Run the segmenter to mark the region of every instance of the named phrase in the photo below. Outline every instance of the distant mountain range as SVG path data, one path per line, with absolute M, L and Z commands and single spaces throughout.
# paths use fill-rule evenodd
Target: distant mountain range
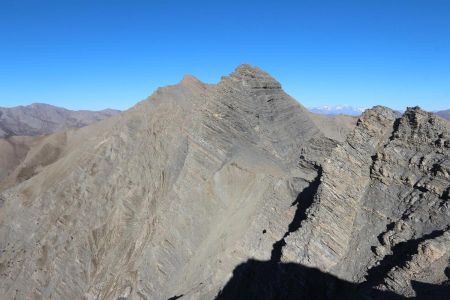
M 35 136 L 44 135 L 72 128 L 79 128 L 118 114 L 120 110 L 108 109 L 97 111 L 80 110 L 75 111 L 47 104 L 39 103 L 35 103 L 30 105 L 13 107 L 10 108 L 0 107 L 0 138 L 15 136 Z M 360 116 L 365 109 L 363 108 L 345 105 L 326 106 L 308 108 L 310 112 L 321 115 L 334 116 L 342 115 L 353 116 Z M 444 119 L 450 120 L 450 109 L 434 112 Z M 398 112 L 399 116 L 403 113 Z
M 9 108 L 0 107 L 0 138 L 11 136 L 34 136 L 47 134 L 71 128 L 79 128 L 104 119 L 120 113 L 118 110 L 108 109 L 100 111 L 90 111 L 84 110 L 74 111 L 46 104 L 35 103 L 27 106 L 20 106 Z
M 436 112 L 436 114 L 445 119 L 450 120 L 450 109 L 446 110 L 444 110 Z
M 352 106 L 346 105 L 329 106 L 327 105 L 328 106 L 315 107 L 309 108 L 310 111 L 314 113 L 326 115 L 342 115 L 359 116 L 366 109 L 362 108 L 356 108 Z
M 357 116 L 361 115 L 364 110 L 366 109 L 362 108 L 356 108 L 352 106 L 346 105 L 337 105 L 335 106 L 327 106 L 315 107 L 309 108 L 310 111 L 317 114 L 334 116 L 337 115 L 342 115 Z M 445 119 L 450 120 L 450 109 L 446 110 L 444 110 L 433 112 L 436 114 L 441 117 Z M 402 116 L 402 112 L 398 111 L 395 112 L 400 116 L 401 114 Z

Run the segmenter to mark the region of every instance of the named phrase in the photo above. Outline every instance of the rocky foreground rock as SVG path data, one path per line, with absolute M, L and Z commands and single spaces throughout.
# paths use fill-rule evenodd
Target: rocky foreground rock
M 376 107 L 365 112 L 354 126 L 333 121 L 321 122 L 282 90 L 279 83 L 261 69 L 243 65 L 216 85 L 207 85 L 188 75 L 179 84 L 158 89 L 152 96 L 121 115 L 83 128 L 46 137 L 18 167 L 0 182 L 0 294 L 5 299 L 389 299 L 413 297 L 444 299 L 449 295 L 450 227 L 450 123 L 417 108 L 411 108 L 400 118 L 388 108 Z

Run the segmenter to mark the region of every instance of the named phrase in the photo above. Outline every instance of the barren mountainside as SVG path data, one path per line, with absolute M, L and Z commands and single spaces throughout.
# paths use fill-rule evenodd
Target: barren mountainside
M 315 116 L 283 91 L 280 84 L 266 72 L 248 65 L 242 65 L 215 85 L 205 84 L 188 75 L 179 84 L 158 89 L 153 95 L 122 114 L 82 128 L 49 135 L 32 144 L 22 143 L 29 148 L 26 157 L 0 180 L 0 294 L 5 299 L 329 299 L 402 299 L 408 297 L 443 299 L 449 295 L 450 257 L 450 123 L 416 107 L 410 108 L 400 118 L 390 109 L 378 107 L 368 110 L 359 118 Z
M 443 118 L 447 120 L 450 120 L 450 110 L 444 110 L 436 112 L 436 114 Z
M 121 111 L 109 109 L 98 111 L 85 111 L 87 110 L 73 111 L 47 104 L 35 103 L 27 106 L 20 106 L 9 108 L 4 108 L 0 107 L 0 138 L 12 136 L 30 136 L 43 135 L 71 128 L 79 128 L 104 119 L 117 114 Z

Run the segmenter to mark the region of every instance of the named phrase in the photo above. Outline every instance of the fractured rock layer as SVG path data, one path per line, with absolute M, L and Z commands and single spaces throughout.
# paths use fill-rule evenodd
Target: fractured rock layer
M 355 282 L 364 282 L 364 286 L 379 286 L 383 290 L 389 290 L 407 296 L 417 296 L 411 286 L 411 281 L 417 281 L 444 285 L 449 281 L 445 271 L 449 265 L 450 245 L 447 238 L 450 222 L 449 193 L 450 187 L 448 166 L 450 157 L 450 127 L 448 123 L 417 108 L 411 108 L 399 119 L 388 109 L 377 107 L 364 113 L 356 128 L 343 145 L 336 147 L 323 165 L 324 175 L 313 205 L 309 210 L 308 217 L 299 230 L 289 236 L 283 252 L 283 260 L 320 268 L 342 278 Z

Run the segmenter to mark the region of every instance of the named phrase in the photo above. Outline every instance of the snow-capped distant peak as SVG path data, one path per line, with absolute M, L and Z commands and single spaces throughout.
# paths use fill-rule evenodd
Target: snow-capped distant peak
M 365 108 L 349 106 L 350 105 L 339 105 L 333 106 L 326 105 L 319 107 L 315 107 L 309 108 L 310 111 L 314 113 L 328 115 L 346 115 L 359 116 L 365 109 Z

